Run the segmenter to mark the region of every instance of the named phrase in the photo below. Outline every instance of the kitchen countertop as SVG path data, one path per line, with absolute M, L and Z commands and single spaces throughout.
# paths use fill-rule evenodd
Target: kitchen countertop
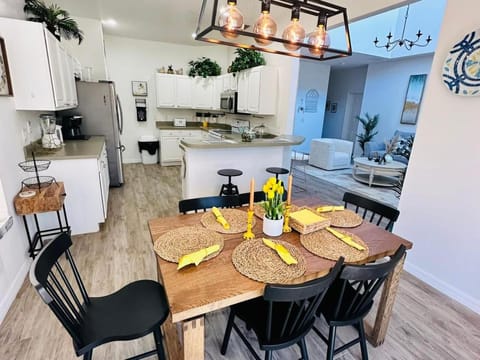
M 228 148 L 242 148 L 263 147 L 286 146 L 292 146 L 301 144 L 305 139 L 304 137 L 292 135 L 279 135 L 271 139 L 255 139 L 251 142 L 242 142 L 240 134 L 230 134 L 221 139 L 184 139 L 180 141 L 180 144 L 187 148 L 205 149 Z
M 36 142 L 24 147 L 25 156 L 27 160 L 32 160 L 31 152 L 34 151 L 36 160 L 61 160 L 84 159 L 98 158 L 102 150 L 103 145 L 105 142 L 105 136 L 92 136 L 87 140 L 66 140 L 61 148 L 57 149 L 44 149 L 41 147 L 41 143 Z
M 210 124 L 210 126 L 205 128 L 201 126 L 201 123 L 197 122 L 187 122 L 185 127 L 178 127 L 174 126 L 172 121 L 157 121 L 156 123 L 156 127 L 161 130 L 200 130 L 207 131 L 213 129 L 231 129 L 231 126 L 227 124 L 214 123 Z

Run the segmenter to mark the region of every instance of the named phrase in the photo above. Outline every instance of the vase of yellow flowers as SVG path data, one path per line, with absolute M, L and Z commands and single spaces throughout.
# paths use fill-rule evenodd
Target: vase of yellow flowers
M 263 221 L 263 234 L 270 236 L 278 236 L 282 234 L 283 221 L 284 205 L 283 199 L 284 189 L 282 181 L 272 177 L 264 184 L 263 191 L 265 194 L 265 199 L 262 203 L 262 206 L 265 211 Z

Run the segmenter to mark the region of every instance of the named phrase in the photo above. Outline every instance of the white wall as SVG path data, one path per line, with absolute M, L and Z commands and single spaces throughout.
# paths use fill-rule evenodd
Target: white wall
M 390 139 L 396 129 L 409 132 L 415 132 L 416 125 L 412 125 L 400 124 L 401 116 L 410 75 L 419 74 L 429 74 L 433 57 L 433 55 L 424 55 L 416 57 L 406 58 L 368 65 L 368 68 L 361 113 L 363 117 L 367 111 L 371 116 L 378 114 L 380 119 L 377 129 L 378 133 L 374 138 L 375 141 L 382 141 Z M 359 124 L 359 130 L 364 131 Z M 424 106 L 422 101 L 420 108 Z
M 406 269 L 438 289 L 480 313 L 480 268 L 479 264 L 480 238 L 478 231 L 478 222 L 480 218 L 480 188 L 479 184 L 480 168 L 480 145 L 479 139 L 480 125 L 478 115 L 480 111 L 480 98 L 456 96 L 449 92 L 442 82 L 441 76 L 443 63 L 451 47 L 468 33 L 479 28 L 478 16 L 480 8 L 479 0 L 448 0 L 445 19 L 440 33 L 439 44 L 434 57 L 431 72 L 427 82 L 420 114 L 414 147 L 400 201 L 400 217 L 395 227 L 394 232 L 412 241 L 413 249 L 408 252 Z
M 102 24 L 99 20 L 79 17 L 74 17 L 78 24 L 79 29 L 83 31 L 84 39 L 80 45 L 77 40 L 62 40 L 62 44 L 65 44 L 66 50 L 81 63 L 82 69 L 86 67 L 92 68 L 92 80 L 94 81 L 107 79 L 107 75 L 105 57 Z
M 324 112 L 327 96 L 330 71 L 330 64 L 316 61 L 316 62 L 308 60 L 300 60 L 298 87 L 296 95 L 295 114 L 294 130 L 293 133 L 297 135 L 305 136 L 305 142 L 295 148 L 300 151 L 306 152 L 310 152 L 310 143 L 312 139 L 322 137 L 324 121 Z M 319 94 L 318 104 L 315 112 L 305 112 L 306 93 L 312 89 L 316 90 Z
M 122 142 L 127 150 L 123 153 L 125 163 L 140 162 L 141 160 L 137 142 L 140 135 L 153 135 L 158 136 L 158 130 L 155 125 L 155 121 L 170 121 L 176 116 L 186 117 L 190 122 L 196 113 L 192 110 L 156 109 L 155 74 L 158 68 L 165 67 L 172 64 L 174 69 L 183 68 L 185 75 L 189 68 L 188 62 L 203 56 L 209 57 L 217 61 L 222 69 L 222 73 L 226 73 L 227 66 L 227 51 L 225 46 L 190 46 L 133 39 L 109 36 L 105 36 L 105 44 L 107 65 L 109 70 L 109 78 L 115 82 L 116 89 L 122 103 L 124 119 L 124 131 L 122 137 Z M 135 98 L 132 94 L 131 81 L 147 81 L 148 94 L 147 99 L 147 122 L 136 122 Z
M 329 100 L 331 105 L 333 103 L 337 104 L 337 109 L 334 113 L 330 111 L 325 113 L 325 120 L 323 128 L 323 133 L 322 137 L 327 138 L 342 138 L 342 131 L 344 122 L 348 93 L 363 93 L 366 79 L 367 69 L 366 65 L 361 67 L 342 69 L 338 69 L 332 70 L 330 75 L 327 100 Z

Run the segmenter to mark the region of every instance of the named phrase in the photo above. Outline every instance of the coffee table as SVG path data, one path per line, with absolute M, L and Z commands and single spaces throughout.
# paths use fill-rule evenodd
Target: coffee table
M 359 182 L 366 183 L 371 187 L 372 185 L 383 186 L 394 186 L 404 175 L 407 166 L 401 162 L 393 161 L 383 164 L 370 160 L 366 157 L 354 158 L 354 164 L 352 174 L 353 178 Z

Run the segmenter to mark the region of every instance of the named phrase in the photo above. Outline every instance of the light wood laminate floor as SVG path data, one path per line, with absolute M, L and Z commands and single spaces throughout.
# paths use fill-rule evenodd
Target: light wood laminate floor
M 163 167 L 152 165 L 131 164 L 125 166 L 126 183 L 123 188 L 111 188 L 108 219 L 99 233 L 75 236 L 72 252 L 91 296 L 99 296 L 110 293 L 131 281 L 147 278 L 156 279 L 155 259 L 147 227 L 147 219 L 176 214 L 180 192 L 180 176 L 178 167 Z M 394 359 L 471 360 L 480 358 L 480 316 L 451 300 L 407 273 L 404 272 L 385 343 L 378 348 L 368 347 L 370 358 L 380 360 Z M 27 279 L 0 327 L 0 359 L 36 360 L 57 359 L 61 360 L 76 359 L 70 337 L 50 311 L 42 302 Z M 231 359 L 239 360 L 252 359 L 236 334 L 232 334 L 227 356 L 221 357 L 219 350 L 226 322 L 227 311 L 218 311 L 206 316 L 206 360 Z M 94 351 L 94 359 L 123 359 L 153 348 L 153 336 L 148 336 L 140 340 L 103 345 Z M 292 198 L 315 194 L 331 202 L 340 203 L 345 190 L 307 175 L 305 184 L 300 178 L 296 182 L 306 190 L 294 186 Z M 316 336 L 312 334 L 307 337 L 307 345 L 311 359 L 325 359 L 326 345 Z M 289 360 L 301 358 L 296 346 L 275 353 L 273 358 Z M 336 357 L 343 360 L 360 359 L 360 348 L 356 346 Z M 352 329 L 345 328 L 338 331 L 340 341 L 347 341 L 354 333 Z M 325 322 L 317 320 L 317 326 L 326 331 Z M 255 343 L 254 336 L 251 332 L 247 335 Z

